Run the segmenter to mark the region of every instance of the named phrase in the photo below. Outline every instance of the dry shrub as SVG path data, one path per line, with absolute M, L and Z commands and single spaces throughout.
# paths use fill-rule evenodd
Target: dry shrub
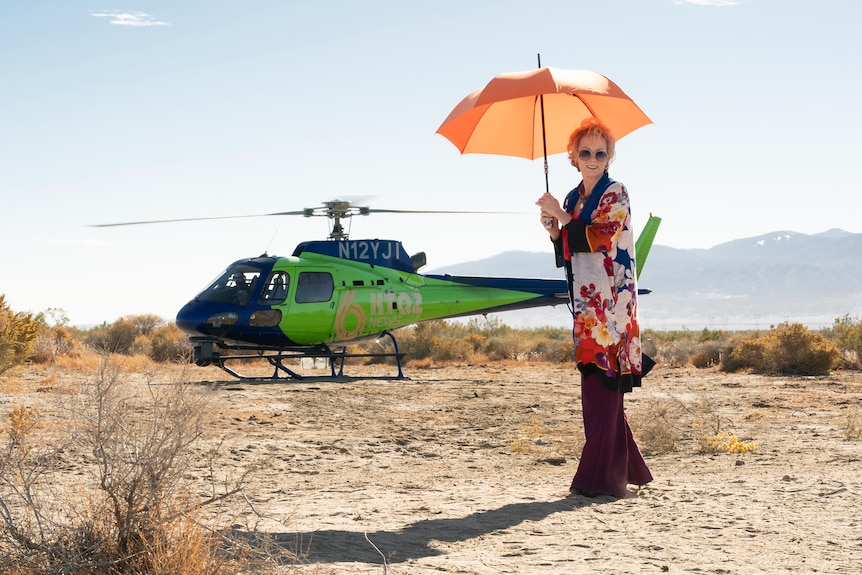
M 759 373 L 775 375 L 824 375 L 836 366 L 841 354 L 837 346 L 823 335 L 809 331 L 806 327 L 798 323 L 782 323 L 762 336 L 746 339 L 738 344 L 722 363 L 721 368 L 725 371 L 735 371 L 746 369 Z
M 30 358 L 34 363 L 54 364 L 58 358 L 65 356 L 74 356 L 81 353 L 82 344 L 74 330 L 65 326 L 59 326 L 54 328 L 44 327 L 40 330 L 32 351 Z
M 248 548 L 240 547 L 235 555 L 222 551 L 225 541 L 229 540 L 229 532 L 225 529 L 218 531 L 212 531 L 203 527 L 201 522 L 204 518 L 188 512 L 187 503 L 183 502 L 172 514 L 169 509 L 165 514 L 166 518 L 159 527 L 140 542 L 143 551 L 134 558 L 134 571 L 151 575 L 228 575 L 240 572 L 248 554 Z
M 82 372 L 91 373 L 98 370 L 100 364 L 104 359 L 104 354 L 97 351 L 90 347 L 81 347 L 78 353 L 58 356 L 53 362 L 56 367 L 76 372 Z
M 200 445 L 211 412 L 207 407 L 212 391 L 180 382 L 155 382 L 156 366 L 147 358 L 140 359 L 145 383 L 132 385 L 124 369 L 136 359 L 104 356 L 96 371 L 82 383 L 78 393 L 61 395 L 64 426 L 44 424 L 37 411 L 18 405 L 10 411 L 0 437 L 0 572 L 4 575 L 20 571 L 68 573 L 94 575 L 125 573 L 188 575 L 222 575 L 238 573 L 252 556 L 260 557 L 247 541 L 238 540 L 227 528 L 241 512 L 248 510 L 242 488 L 253 465 L 237 477 L 220 477 L 218 443 L 211 449 Z M 192 470 L 203 463 L 209 468 L 207 496 L 192 496 L 202 490 Z M 204 510 L 214 503 L 224 510 L 235 510 L 228 518 L 223 510 L 216 517 L 206 517 Z M 69 482 L 68 462 L 74 459 L 74 481 Z
M 694 445 L 701 453 L 742 453 L 754 450 L 757 446 L 756 442 L 742 442 L 733 434 L 725 429 L 729 423 L 708 399 L 702 398 L 692 402 L 686 402 L 669 395 L 650 398 L 640 401 L 635 415 L 630 416 L 630 423 L 642 451 L 646 454 L 655 455 L 676 451 L 684 444 Z M 756 418 L 758 414 L 749 414 L 747 420 Z
M 671 367 L 683 367 L 689 365 L 692 356 L 698 347 L 699 343 L 688 340 L 682 340 L 678 341 L 671 341 L 663 344 L 657 347 L 657 354 L 653 359 L 662 364 Z
M 46 441 L 41 432 L 44 428 L 40 413 L 35 409 L 16 404 L 7 414 L 0 441 L 0 540 L 0 565 L 22 570 L 40 564 L 35 558 L 40 550 L 50 545 L 56 546 L 54 520 L 46 508 L 52 499 L 50 489 L 52 473 L 59 451 L 55 441 Z
M 520 361 L 532 361 L 562 363 L 572 362 L 574 357 L 574 349 L 571 330 L 562 328 L 545 327 L 510 330 L 488 337 L 483 350 L 490 359 L 510 359 Z
M 475 363 L 491 361 L 518 361 L 571 362 L 573 357 L 571 330 L 549 327 L 522 329 L 511 328 L 497 318 L 481 318 L 471 318 L 468 322 L 434 320 L 420 323 L 397 332 L 400 347 L 410 361 L 428 358 L 440 363 L 459 361 Z
M 145 356 L 128 356 L 113 354 L 107 354 L 92 348 L 82 348 L 79 354 L 62 356 L 54 362 L 57 367 L 81 373 L 91 374 L 102 370 L 106 366 L 111 369 L 128 373 L 143 372 L 152 373 L 159 367 L 149 358 Z
M 833 326 L 828 332 L 830 339 L 834 341 L 842 351 L 842 358 L 846 367 L 853 369 L 862 368 L 862 319 L 858 318 L 851 318 L 848 314 L 842 317 L 835 319 Z
M 151 356 L 154 361 L 161 362 L 189 362 L 192 354 L 192 348 L 185 333 L 180 330 L 174 322 L 154 329 L 150 335 Z
M 105 324 L 90 329 L 83 334 L 84 340 L 86 344 L 98 350 L 118 354 L 151 354 L 154 346 L 153 338 L 170 338 L 172 334 L 179 334 L 179 329 L 170 329 L 166 335 L 163 330 L 168 324 L 160 317 L 153 314 L 123 316 L 112 324 Z
M 429 369 L 433 367 L 434 363 L 432 359 L 428 357 L 426 358 L 411 360 L 409 362 L 411 368 L 416 369 Z
M 523 359 L 527 348 L 525 342 L 515 334 L 506 334 L 502 335 L 493 336 L 487 339 L 483 347 L 484 352 L 491 361 L 511 359 Z
M 691 366 L 701 369 L 732 365 L 733 361 L 729 357 L 734 348 L 751 335 L 743 332 L 738 333 L 705 329 L 701 331 L 680 330 L 668 331 L 657 331 L 648 329 L 641 332 L 641 341 L 643 352 L 660 364 L 669 367 L 684 367 Z M 571 340 L 559 343 L 557 361 L 570 361 L 573 354 Z
M 773 373 L 786 374 L 815 375 L 826 374 L 834 367 L 840 355 L 837 346 L 820 334 L 812 332 L 799 323 L 780 325 L 766 336 L 772 353 L 767 368 L 771 368 Z
M 169 323 L 158 316 L 150 314 L 123 316 L 113 323 L 100 325 L 83 333 L 83 340 L 89 346 L 100 351 L 128 355 L 145 355 L 156 361 L 163 362 L 188 361 L 193 350 L 185 334 L 173 322 Z
M 130 355 L 134 355 L 150 357 L 152 354 L 152 344 L 148 335 L 138 334 L 134 339 L 129 347 L 127 348 L 126 353 Z
M 710 368 L 719 365 L 726 352 L 729 342 L 733 341 L 737 336 L 727 331 L 705 329 L 699 332 L 686 330 L 660 332 L 653 330 L 645 330 L 641 335 L 643 351 L 661 364 L 672 367 L 679 367 L 692 366 L 699 368 Z
M 724 429 L 727 420 L 720 415 L 714 405 L 706 398 L 702 398 L 695 403 L 691 427 L 695 434 L 695 439 L 699 452 L 712 454 L 719 453 L 742 453 L 753 451 L 757 446 L 757 442 L 741 442 L 736 435 Z
M 552 361 L 563 363 L 574 362 L 574 344 L 573 339 L 569 338 L 558 344 L 553 352 Z
M 700 451 L 704 453 L 732 453 L 736 454 L 754 451 L 758 445 L 756 441 L 744 442 L 739 440 L 736 435 L 725 431 L 714 434 L 703 433 L 700 437 L 699 442 Z
M 721 360 L 721 346 L 716 343 L 702 343 L 694 350 L 690 358 L 691 365 L 697 368 L 708 368 L 718 366 Z
M 659 397 L 642 400 L 636 415 L 629 416 L 630 425 L 637 438 L 639 446 L 644 454 L 654 455 L 676 451 L 679 443 L 683 436 L 684 425 L 682 421 L 687 410 L 683 403 L 672 397 Z
M 126 316 L 111 324 L 105 324 L 86 330 L 80 330 L 66 325 L 67 320 L 60 310 L 49 310 L 36 317 L 40 326 L 39 334 L 29 358 L 36 363 L 58 364 L 62 358 L 73 360 L 87 349 L 97 350 L 98 353 L 109 353 L 146 356 L 158 362 L 189 362 L 192 350 L 186 335 L 173 322 L 167 323 L 159 317 L 152 314 Z M 51 317 L 56 323 L 52 325 L 47 316 Z
M 726 372 L 736 372 L 746 370 L 754 370 L 754 366 L 763 366 L 766 355 L 765 343 L 758 337 L 752 336 L 751 338 L 741 341 L 727 353 L 723 355 L 720 365 L 720 370 Z
M 11 310 L 6 303 L 4 294 L 0 294 L 0 374 L 15 366 L 22 364 L 29 355 L 39 332 L 40 326 L 38 320 L 28 313 L 16 313 Z
M 443 321 L 436 320 L 420 323 L 398 332 L 401 351 L 405 352 L 411 360 L 416 360 L 433 357 L 434 348 L 438 345 L 440 338 L 438 334 L 445 325 Z

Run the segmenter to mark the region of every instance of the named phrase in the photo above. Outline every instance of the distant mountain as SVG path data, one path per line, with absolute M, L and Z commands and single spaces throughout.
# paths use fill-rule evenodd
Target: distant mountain
M 862 235 L 834 229 L 818 234 L 808 235 L 790 231 L 782 231 L 727 242 L 708 249 L 679 249 L 658 245 L 653 246 L 638 285 L 653 292 L 641 298 L 641 317 L 643 326 L 655 329 L 765 329 L 784 321 L 803 323 L 813 329 L 830 326 L 835 318 L 843 316 L 862 317 Z M 561 277 L 561 271 L 555 267 L 553 253 L 549 252 L 506 252 L 484 259 L 435 269 L 430 272 L 469 275 L 536 277 Z M 562 306 L 554 308 L 503 314 L 499 317 L 511 325 L 569 325 L 570 313 Z

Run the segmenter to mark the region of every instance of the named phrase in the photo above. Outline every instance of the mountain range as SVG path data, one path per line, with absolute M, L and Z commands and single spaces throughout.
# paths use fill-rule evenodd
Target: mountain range
M 846 315 L 858 319 L 862 314 L 862 234 L 833 229 L 822 233 L 810 235 L 789 231 L 781 231 L 727 242 L 708 249 L 679 249 L 656 244 L 652 248 L 639 279 L 639 288 L 651 290 L 640 298 L 640 319 L 643 327 L 659 330 L 692 329 L 714 329 L 737 330 L 767 329 L 781 322 L 800 322 L 813 329 L 831 326 L 835 319 Z M 518 277 L 562 277 L 562 270 L 555 268 L 553 251 L 544 252 L 509 251 L 483 259 L 434 269 L 431 273 L 508 277 L 516 269 Z M 570 325 L 570 314 L 564 306 L 503 313 L 498 317 L 507 324 L 518 327 Z

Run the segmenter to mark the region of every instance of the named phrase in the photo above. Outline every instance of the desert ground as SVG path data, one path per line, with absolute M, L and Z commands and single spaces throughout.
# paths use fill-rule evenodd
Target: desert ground
M 245 490 L 261 528 L 299 554 L 299 560 L 278 569 L 300 574 L 701 573 L 705 574 L 862 573 L 862 439 L 857 438 L 862 419 L 862 372 L 842 372 L 820 377 L 770 377 L 686 368 L 656 367 L 641 388 L 626 396 L 627 414 L 656 480 L 640 489 L 632 486 L 626 498 L 571 496 L 568 491 L 583 439 L 577 381 L 572 366 L 513 364 L 404 368 L 409 380 L 373 379 L 392 370 L 383 366 L 355 366 L 351 378 L 333 380 L 315 375 L 293 382 L 236 381 L 215 368 L 187 368 L 188 384 L 211 391 L 212 438 L 224 439 L 227 456 L 219 465 L 240 470 L 262 463 L 264 468 L 250 476 Z M 12 404 L 44 403 L 66 375 L 51 368 L 33 367 L 7 374 L 0 396 L 0 413 L 6 414 Z M 735 453 L 706 449 L 700 438 L 728 431 L 752 450 Z

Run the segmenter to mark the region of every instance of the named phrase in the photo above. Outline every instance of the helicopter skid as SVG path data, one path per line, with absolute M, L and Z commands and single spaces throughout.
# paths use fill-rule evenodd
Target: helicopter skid
M 215 365 L 236 379 L 258 381 L 286 381 L 312 378 L 345 379 L 351 377 L 344 374 L 345 360 L 349 358 L 395 358 L 397 366 L 397 375 L 361 377 L 364 379 L 409 379 L 402 371 L 402 359 L 406 354 L 400 352 L 394 336 L 388 332 L 384 332 L 393 341 L 394 353 L 349 353 L 345 346 L 339 351 L 335 351 L 325 344 L 308 346 L 272 347 L 230 342 L 219 338 L 197 337 L 188 338 L 194 347 L 193 356 L 194 363 L 199 366 Z M 329 375 L 303 375 L 288 366 L 286 362 L 304 358 L 325 359 L 329 367 Z M 245 375 L 228 366 L 227 362 L 247 362 L 255 359 L 265 359 L 273 369 L 272 375 Z

